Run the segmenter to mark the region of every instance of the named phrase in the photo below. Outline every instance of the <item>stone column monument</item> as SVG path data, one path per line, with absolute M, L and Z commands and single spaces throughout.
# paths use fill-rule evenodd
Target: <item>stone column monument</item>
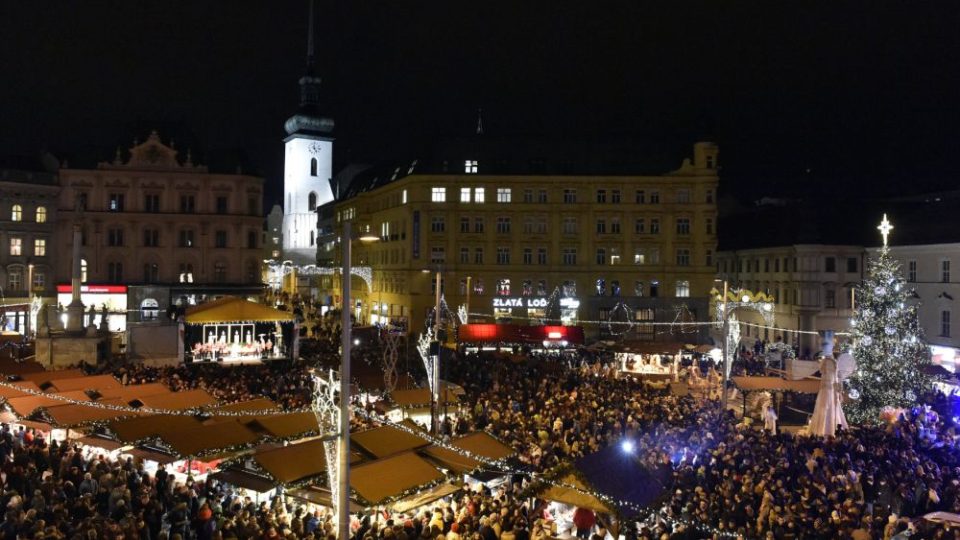
M 80 224 L 76 222 L 73 229 L 73 251 L 71 287 L 72 293 L 72 298 L 71 302 L 67 307 L 67 316 L 66 331 L 73 333 L 80 333 L 84 331 L 84 306 L 81 300 L 81 282 L 82 278 L 81 259 L 81 250 L 82 236 Z

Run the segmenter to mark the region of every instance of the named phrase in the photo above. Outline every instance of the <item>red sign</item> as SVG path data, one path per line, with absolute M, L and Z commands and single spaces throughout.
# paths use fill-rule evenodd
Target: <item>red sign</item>
M 534 343 L 566 341 L 571 344 L 582 344 L 584 340 L 583 328 L 579 326 L 529 326 L 509 324 L 466 324 L 459 327 L 459 341 L 465 343 Z
M 81 294 L 127 294 L 127 285 L 81 285 Z M 57 293 L 71 293 L 72 289 L 71 285 L 61 285 L 57 285 Z

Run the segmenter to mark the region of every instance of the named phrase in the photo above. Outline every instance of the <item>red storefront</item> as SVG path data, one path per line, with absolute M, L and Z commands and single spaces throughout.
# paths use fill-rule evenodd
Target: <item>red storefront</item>
M 534 345 L 555 348 L 571 347 L 583 344 L 584 340 L 583 328 L 579 326 L 535 326 L 504 324 L 464 324 L 459 327 L 458 339 L 459 343 L 467 345 L 486 345 L 490 346 L 501 345 Z

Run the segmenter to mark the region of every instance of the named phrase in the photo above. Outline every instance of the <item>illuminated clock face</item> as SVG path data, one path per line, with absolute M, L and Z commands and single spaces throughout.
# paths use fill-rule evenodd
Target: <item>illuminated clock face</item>
M 310 153 L 315 155 L 320 154 L 322 150 L 322 145 L 319 143 L 315 142 L 310 144 L 309 149 Z

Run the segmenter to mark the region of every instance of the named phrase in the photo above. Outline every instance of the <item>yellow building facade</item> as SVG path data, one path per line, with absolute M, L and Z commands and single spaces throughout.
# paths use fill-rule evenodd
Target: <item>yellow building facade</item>
M 392 172 L 388 178 L 369 179 L 369 184 L 352 185 L 349 194 L 335 205 L 334 239 L 339 239 L 343 220 L 353 221 L 353 231 L 373 232 L 380 240 L 369 244 L 353 241 L 353 265 L 371 267 L 370 282 L 354 277 L 351 306 L 360 323 L 390 322 L 420 333 L 434 303 L 435 272 L 441 272 L 443 298 L 453 313 L 468 302 L 471 322 L 508 322 L 537 325 L 559 303 L 563 324 L 582 324 L 588 336 L 603 336 L 604 321 L 635 320 L 639 339 L 659 339 L 650 327 L 643 331 L 642 321 L 672 321 L 681 303 L 701 318 L 706 317 L 706 298 L 715 278 L 714 255 L 717 243 L 717 146 L 712 143 L 695 143 L 692 159 L 685 159 L 679 169 L 657 176 L 605 175 L 485 174 L 477 161 L 466 160 L 463 173 L 420 173 L 415 163 Z M 321 244 L 318 258 L 340 264 L 340 246 L 334 241 Z M 336 289 L 331 292 L 336 304 L 342 302 Z M 328 283 L 338 289 L 337 278 Z

